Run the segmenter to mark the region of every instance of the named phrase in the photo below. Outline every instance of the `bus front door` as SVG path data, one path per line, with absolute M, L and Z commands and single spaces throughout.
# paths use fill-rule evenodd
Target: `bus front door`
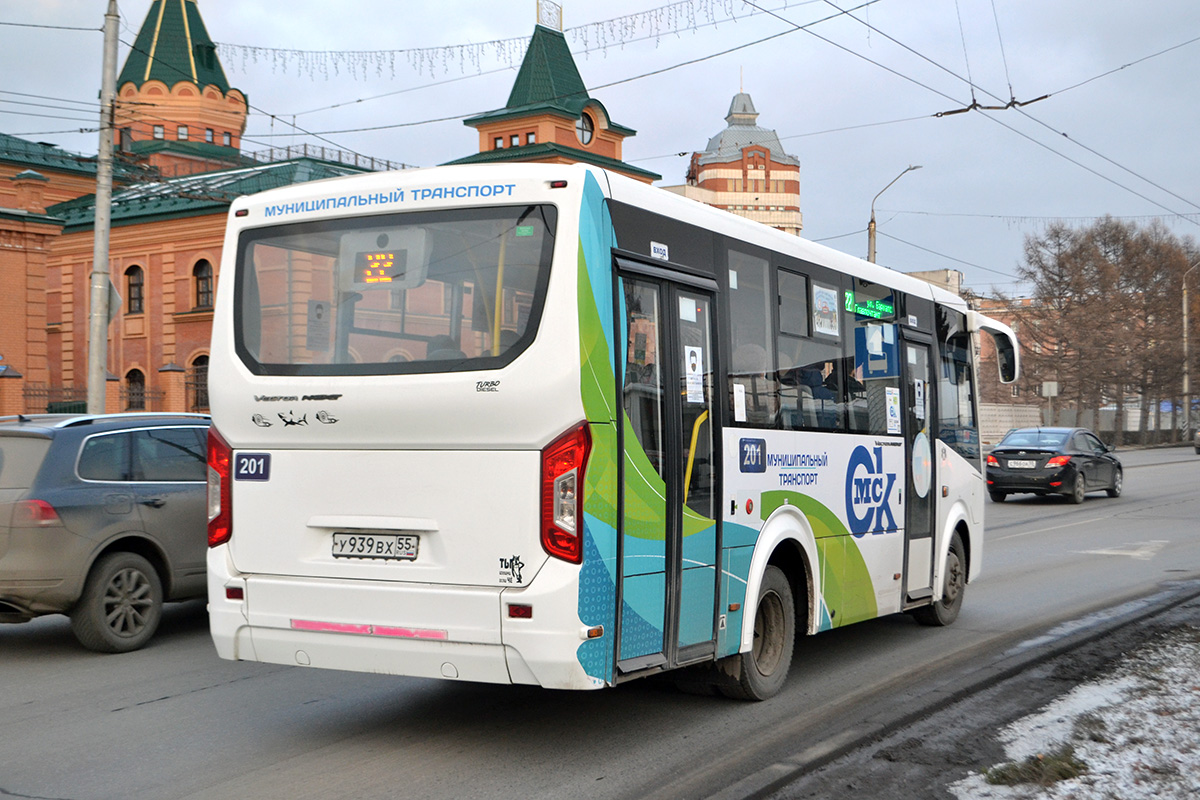
M 931 342 L 915 333 L 907 333 L 903 343 L 903 426 L 907 467 L 905 486 L 905 604 L 927 600 L 932 595 L 936 513 L 933 487 L 935 483 L 935 466 L 932 455 L 932 434 L 934 422 Z
M 617 332 L 623 377 L 620 381 L 624 415 L 620 549 L 618 667 L 622 674 L 678 665 L 709 657 L 715 652 L 719 530 L 716 515 L 719 437 L 715 432 L 714 384 L 715 332 L 711 324 L 712 293 L 660 279 L 628 275 L 619 280 L 621 330 Z

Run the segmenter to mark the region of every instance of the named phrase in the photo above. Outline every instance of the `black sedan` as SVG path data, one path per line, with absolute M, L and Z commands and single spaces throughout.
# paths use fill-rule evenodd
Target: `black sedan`
M 993 501 L 1002 502 L 1009 493 L 1063 494 L 1073 503 L 1082 503 L 1087 492 L 1103 490 L 1111 497 L 1118 497 L 1122 491 L 1123 473 L 1121 463 L 1113 453 L 1114 447 L 1105 444 L 1090 430 L 1079 428 L 1024 428 L 1011 430 L 986 458 L 988 492 Z

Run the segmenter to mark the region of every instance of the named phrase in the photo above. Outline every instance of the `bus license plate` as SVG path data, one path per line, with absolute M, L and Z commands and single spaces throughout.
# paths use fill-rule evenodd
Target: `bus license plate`
M 365 534 L 334 532 L 332 543 L 332 556 L 336 558 L 353 558 L 395 560 L 416 560 L 419 542 L 419 535 L 397 534 Z
M 1036 461 L 1032 460 L 1009 460 L 1007 463 L 1009 468 L 1014 469 L 1033 469 L 1036 465 Z

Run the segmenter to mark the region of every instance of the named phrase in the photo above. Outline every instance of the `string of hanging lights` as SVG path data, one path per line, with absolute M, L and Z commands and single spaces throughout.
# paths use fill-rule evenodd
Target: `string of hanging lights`
M 269 65 L 275 74 L 291 74 L 316 80 L 344 77 L 367 81 L 371 76 L 394 79 L 404 64 L 420 75 L 438 76 L 455 69 L 464 74 L 470 71 L 479 72 L 492 63 L 511 67 L 521 64 L 529 40 L 528 35 L 475 43 L 389 50 L 309 50 L 226 43 L 217 43 L 219 58 L 227 67 L 238 65 L 244 74 L 252 66 Z M 662 6 L 564 29 L 563 33 L 585 54 L 598 51 L 606 56 L 609 49 L 621 47 L 628 42 L 653 38 L 657 45 L 662 36 L 677 35 L 703 27 L 734 21 L 764 12 L 739 0 L 677 0 Z M 803 5 L 807 0 L 789 0 L 791 5 Z

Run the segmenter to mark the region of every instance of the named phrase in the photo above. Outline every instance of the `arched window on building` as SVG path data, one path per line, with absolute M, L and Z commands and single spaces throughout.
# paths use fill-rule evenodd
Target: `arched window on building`
M 199 309 L 213 308 L 213 270 L 210 261 L 201 259 L 193 268 L 193 278 L 195 290 L 195 307 Z
M 126 283 L 126 302 L 128 314 L 139 314 L 144 312 L 144 272 L 140 266 L 135 265 L 130 267 L 125 271 Z
M 209 407 L 207 376 L 210 358 L 206 355 L 196 356 L 187 372 L 185 378 L 185 383 L 188 411 L 195 412 L 207 412 Z
M 126 402 L 125 406 L 127 410 L 145 410 L 146 406 L 145 385 L 145 376 L 139 369 L 131 369 L 125 377 Z

